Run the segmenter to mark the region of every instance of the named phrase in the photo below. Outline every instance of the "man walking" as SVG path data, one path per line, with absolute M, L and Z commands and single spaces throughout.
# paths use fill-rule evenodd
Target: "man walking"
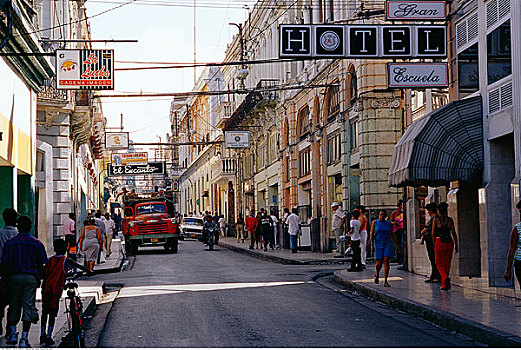
M 354 209 L 352 216 L 352 220 L 350 221 L 350 225 L 351 229 L 350 229 L 349 233 L 351 237 L 351 245 L 353 252 L 353 258 L 351 266 L 347 271 L 351 272 L 355 272 L 362 271 L 361 261 L 360 238 L 360 232 L 361 224 L 359 220 L 358 220 L 360 213 L 358 209 Z
M 8 322 L 7 322 L 9 334 L 7 340 L 7 345 L 16 345 L 18 338 L 17 326 L 23 309 L 22 321 L 23 325 L 22 335 L 19 342 L 19 347 L 32 347 L 27 339 L 31 324 L 38 322 L 38 311 L 35 304 L 37 286 L 40 284 L 40 276 L 42 276 L 44 266 L 48 261 L 44 246 L 39 240 L 30 235 L 32 224 L 31 219 L 26 216 L 21 216 L 17 222 L 19 233 L 6 242 L 3 251 L 1 261 L 4 265 L 8 281 L 9 297 Z
M 367 253 L 367 235 L 368 237 L 367 230 L 367 225 L 368 221 L 367 218 L 364 213 L 365 213 L 365 206 L 361 205 L 360 205 L 356 207 L 360 212 L 359 220 L 361 224 L 360 233 L 360 242 L 361 256 L 361 260 L 362 268 L 364 268 L 365 269 Z
M 105 247 L 106 255 L 108 258 L 111 254 L 111 246 L 112 240 L 114 237 L 116 230 L 115 222 L 111 219 L 110 213 L 105 213 L 104 220 L 106 234 L 105 232 Z
M 288 232 L 290 236 L 290 248 L 292 252 L 293 253 L 297 253 L 297 241 L 298 237 L 300 234 L 300 228 L 301 220 L 299 216 L 298 215 L 298 210 L 297 208 L 293 208 L 292 212 L 287 218 L 285 223 L 288 225 Z
M 220 232 L 222 237 L 226 237 L 226 221 L 224 217 L 225 216 L 221 214 L 219 217 L 218 223 L 219 223 Z
M 336 242 L 336 253 L 335 258 L 342 258 L 344 255 L 343 247 L 343 242 L 340 237 L 343 235 L 343 228 L 345 221 L 347 217 L 341 208 L 338 202 L 333 202 L 331 206 L 333 211 L 332 220 L 332 228 L 335 234 Z
M 250 210 L 250 217 L 249 215 L 246 219 L 246 224 L 247 232 L 248 230 L 250 236 L 251 242 L 249 249 L 254 249 L 255 239 L 255 235 L 257 228 L 257 219 L 255 216 L 254 210 Z M 257 247 L 258 249 L 258 245 L 257 243 Z
M 267 251 L 267 249 L 269 243 L 271 249 L 273 249 L 273 244 L 272 240 L 273 232 L 273 221 L 272 219 L 264 209 L 261 209 L 261 215 L 259 218 L 260 231 L 264 244 L 264 251 Z
M 0 262 L 2 255 L 2 251 L 4 247 L 7 240 L 17 235 L 18 231 L 16 228 L 16 223 L 18 215 L 16 211 L 12 208 L 6 208 L 3 213 L 3 218 L 5 225 L 0 231 Z M 0 280 L 0 335 L 3 334 L 3 320 L 6 308 L 8 304 L 8 286 L 6 277 Z
M 105 240 L 106 232 L 106 227 L 104 222 L 101 218 L 101 211 L 98 210 L 95 214 L 95 226 L 99 228 L 101 232 L 102 242 L 103 247 L 101 247 L 101 248 L 105 247 L 106 243 L 106 238 Z M 100 249 L 98 255 L 97 264 L 101 263 L 101 253 L 103 249 Z
M 270 212 L 271 220 L 272 218 L 273 228 L 273 232 L 275 248 L 278 249 L 280 248 L 279 238 L 278 219 L 276 215 L 275 214 L 275 210 L 272 209 Z

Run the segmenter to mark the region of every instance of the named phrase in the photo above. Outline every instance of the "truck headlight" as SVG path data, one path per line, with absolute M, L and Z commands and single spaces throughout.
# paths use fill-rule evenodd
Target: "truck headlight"
M 177 219 L 173 218 L 170 220 L 172 224 L 176 224 L 176 220 Z
M 134 222 L 130 222 L 129 224 L 129 228 L 130 226 L 131 228 L 135 226 L 135 223 Z

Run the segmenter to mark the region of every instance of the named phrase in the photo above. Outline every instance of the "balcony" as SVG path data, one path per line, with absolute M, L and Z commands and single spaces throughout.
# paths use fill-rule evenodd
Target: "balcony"
M 54 78 L 52 79 L 44 80 L 44 86 L 42 86 L 41 91 L 37 93 L 38 104 L 57 107 L 66 107 L 67 104 L 70 103 L 68 91 L 66 90 L 58 90 L 56 87 L 56 82 Z
M 261 79 L 258 83 L 256 87 L 257 90 L 261 92 L 262 98 L 262 103 L 272 103 L 277 101 L 279 97 L 279 94 L 277 90 L 274 90 L 278 87 L 278 83 L 279 83 L 278 79 Z M 268 91 L 263 91 L 263 90 L 267 90 Z
M 217 122 L 216 127 L 219 128 L 223 127 L 225 123 L 233 114 L 236 108 L 235 102 L 233 101 L 227 101 L 220 103 L 217 109 L 217 114 L 218 118 Z
M 234 181 L 236 170 L 237 163 L 235 158 L 222 158 L 213 164 L 212 169 L 212 177 L 213 181 L 219 184 L 223 187 L 227 185 L 229 181 Z

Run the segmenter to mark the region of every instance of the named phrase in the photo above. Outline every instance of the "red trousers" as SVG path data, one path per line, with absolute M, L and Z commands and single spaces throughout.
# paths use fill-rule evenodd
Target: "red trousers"
M 447 286 L 446 282 L 448 277 L 449 277 L 452 257 L 454 246 L 454 242 L 452 241 L 448 243 L 443 243 L 439 237 L 437 237 L 434 244 L 435 256 L 435 263 L 437 267 L 441 277 L 441 287 L 443 288 Z

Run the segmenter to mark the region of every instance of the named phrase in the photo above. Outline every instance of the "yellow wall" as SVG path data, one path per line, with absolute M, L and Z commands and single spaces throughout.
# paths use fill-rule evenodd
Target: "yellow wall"
M 4 165 L 16 166 L 19 170 L 24 172 L 29 175 L 33 175 L 33 144 L 34 140 L 30 136 L 19 129 L 4 116 L 0 113 L 0 129 L 3 133 L 1 142 L 0 143 L 0 152 L 1 164 Z M 16 156 L 16 148 L 17 150 L 18 156 Z

